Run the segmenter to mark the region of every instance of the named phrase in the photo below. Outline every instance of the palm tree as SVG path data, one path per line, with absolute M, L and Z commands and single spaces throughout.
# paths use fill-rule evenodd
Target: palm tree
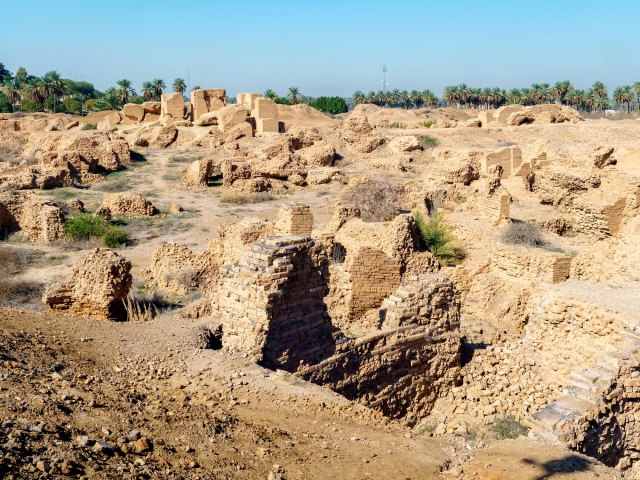
M 154 88 L 155 92 L 155 100 L 160 101 L 163 91 L 166 87 L 164 80 L 160 79 L 155 79 L 151 82 Z
M 107 89 L 104 94 L 97 99 L 95 103 L 95 109 L 99 111 L 110 110 L 119 110 L 122 106 L 120 99 L 120 91 L 112 87 Z
M 46 73 L 42 78 L 43 86 L 42 85 L 43 91 L 42 92 L 44 97 L 50 96 L 54 96 L 54 103 L 53 105 L 55 114 L 58 97 L 63 94 L 65 90 L 65 86 L 59 73 L 54 70 Z
M 366 95 L 362 92 L 358 90 L 359 91 L 354 92 L 352 99 L 354 104 L 357 105 L 361 104 L 366 103 Z
M 594 94 L 598 97 L 604 98 L 608 98 L 608 90 L 604 83 L 600 81 L 596 81 L 591 88 Z
M 147 81 L 142 83 L 142 96 L 148 100 L 152 100 L 155 99 L 156 93 L 155 87 L 152 82 Z
M 636 82 L 632 85 L 632 89 L 636 96 L 637 101 L 640 102 L 640 82 Z
M 298 95 L 300 95 L 300 92 L 298 87 L 290 87 L 288 90 L 288 97 L 293 105 L 297 104 L 298 102 Z
M 275 100 L 277 97 L 277 93 L 272 89 L 268 89 L 264 92 L 263 96 L 270 99 Z
M 202 89 L 201 88 L 199 85 L 195 85 L 197 86 L 192 87 L 191 91 L 198 90 Z
M 0 89 L 5 95 L 12 106 L 12 111 L 15 112 L 15 105 L 21 101 L 22 95 L 21 88 L 22 86 L 20 80 L 16 77 L 14 78 L 10 78 L 5 81 L 0 88 Z
M 124 105 L 124 104 L 128 103 L 130 96 L 135 96 L 136 93 L 132 86 L 132 82 L 127 79 L 122 79 L 116 82 L 119 88 L 117 90 L 117 94 L 119 102 Z
M 594 104 L 595 108 L 601 112 L 603 112 L 607 109 L 609 105 L 609 101 L 608 97 L 596 96 L 594 92 L 595 99 Z
M 409 98 L 410 102 L 414 105 L 415 108 L 420 108 L 420 107 L 423 102 L 421 94 L 416 90 L 412 90 L 409 94 Z
M 444 100 L 448 103 L 449 107 L 453 107 L 457 106 L 461 103 L 460 98 L 460 90 L 459 86 L 446 86 L 444 89 L 443 96 Z
M 581 92 L 578 90 L 574 89 L 566 93 L 565 100 L 566 104 L 574 108 L 578 108 L 579 105 L 581 101 Z
M 36 110 L 43 104 L 45 99 L 44 90 L 44 83 L 41 78 L 36 77 L 25 84 L 24 89 L 26 96 L 30 99 L 35 102 L 36 106 Z
M 630 108 L 634 98 L 633 94 L 633 90 L 631 86 L 625 85 L 626 86 L 619 87 L 614 90 L 613 97 L 616 102 L 620 104 L 625 103 L 627 104 L 627 113 L 630 113 Z
M 186 82 L 181 78 L 176 78 L 172 84 L 172 88 L 174 92 L 184 94 L 184 93 L 187 88 Z
M 565 104 L 565 98 L 568 92 L 574 89 L 572 85 L 571 85 L 570 81 L 566 80 L 567 81 L 557 82 L 550 90 L 550 94 L 553 99 L 561 103 L 561 104 Z
M 403 90 L 399 92 L 399 100 L 404 109 L 408 109 L 410 105 L 410 96 L 408 91 L 407 90 Z
M 468 101 L 471 94 L 469 87 L 465 84 L 464 83 L 459 85 L 458 86 L 458 101 L 462 107 L 465 107 Z
M 506 98 L 508 103 L 513 104 L 518 104 L 522 103 L 522 93 L 519 89 L 515 88 L 510 90 L 507 93 Z
M 425 105 L 429 107 L 436 107 L 439 101 L 438 97 L 430 90 L 429 91 L 428 89 L 421 92 L 421 97 L 422 101 Z

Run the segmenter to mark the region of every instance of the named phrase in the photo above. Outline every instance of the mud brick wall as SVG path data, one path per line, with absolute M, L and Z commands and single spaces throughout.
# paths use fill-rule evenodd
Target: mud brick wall
M 506 245 L 498 243 L 494 247 L 491 256 L 491 271 L 502 273 L 515 278 L 525 278 L 537 283 L 539 282 L 558 283 L 565 281 L 569 277 L 571 262 L 571 256 L 563 253 L 549 251 L 539 248 L 534 248 Z
M 485 159 L 482 160 L 482 170 L 486 175 L 490 166 L 495 165 L 501 165 L 503 172 L 503 178 L 509 178 L 517 173 L 522 163 L 522 153 L 519 147 L 508 147 L 501 150 L 487 154 Z
M 623 215 L 627 202 L 626 198 L 609 199 L 601 198 L 590 192 L 590 194 L 578 197 L 574 203 L 572 212 L 575 217 L 575 231 L 596 239 L 603 239 L 619 232 L 621 224 L 623 220 Z
M 44 201 L 32 193 L 18 193 L 6 192 L 0 194 L 0 237 L 18 230 L 31 241 L 47 243 L 62 239 L 64 218 L 58 206 L 52 202 Z
M 589 412 L 571 425 L 568 443 L 568 447 L 593 457 L 610 466 L 617 467 L 631 474 L 629 478 L 637 478 L 640 470 L 640 362 L 636 357 L 622 364 L 618 371 L 618 376 L 609 389 L 604 392 L 596 406 Z
M 356 319 L 370 309 L 379 307 L 385 297 L 393 293 L 400 284 L 401 278 L 400 267 L 397 261 L 387 256 L 380 250 L 368 247 L 362 247 L 356 252 L 349 254 L 349 263 L 346 268 L 350 278 L 350 293 L 348 303 L 349 319 Z
M 327 292 L 327 275 L 328 261 L 321 245 L 304 236 L 292 235 L 281 237 L 270 237 L 254 245 L 242 264 L 226 265 L 221 268 L 221 276 L 213 310 L 218 311 L 223 330 L 223 346 L 245 351 L 251 358 L 267 367 L 295 371 L 302 365 L 311 365 L 332 354 L 334 350 L 333 328 L 328 317 L 323 299 Z
M 280 209 L 274 221 L 272 229 L 272 235 L 274 236 L 290 234 L 311 236 L 313 225 L 313 216 L 308 205 L 300 204 L 285 204 Z
M 451 386 L 458 380 L 460 365 L 459 351 L 460 347 L 459 322 L 460 303 L 459 296 L 451 281 L 442 276 L 427 275 L 404 287 L 381 310 L 380 315 L 394 325 L 403 324 L 397 328 L 384 322 L 381 330 L 375 330 L 361 338 L 345 341 L 338 345 L 335 355 L 298 373 L 304 379 L 329 387 L 348 398 L 358 401 L 392 418 L 403 418 L 410 424 L 427 414 L 437 399 L 446 394 Z
M 511 196 L 504 187 L 499 186 L 495 188 L 491 187 L 487 189 L 486 196 L 479 198 L 476 207 L 479 215 L 488 221 L 493 225 L 497 225 L 502 221 L 510 218 L 510 210 Z

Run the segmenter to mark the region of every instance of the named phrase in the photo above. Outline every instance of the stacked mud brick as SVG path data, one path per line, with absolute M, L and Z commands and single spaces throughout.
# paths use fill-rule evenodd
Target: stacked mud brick
M 198 120 L 204 114 L 218 110 L 226 105 L 226 89 L 199 89 L 191 91 L 191 98 L 192 120 L 194 122 Z
M 318 384 L 328 386 L 348 398 L 359 401 L 391 418 L 402 418 L 410 424 L 429 413 L 437 399 L 447 394 L 452 386 L 459 380 L 460 366 L 460 299 L 454 284 L 444 276 L 430 274 L 411 279 L 400 287 L 383 305 L 378 314 L 382 322 L 379 329 L 373 329 L 362 337 L 341 342 L 337 347 L 335 354 L 316 365 L 306 368 L 298 373 L 301 377 Z
M 313 225 L 313 216 L 308 205 L 294 203 L 296 204 L 286 204 L 281 207 L 274 221 L 271 234 L 275 236 L 280 235 L 293 234 L 298 235 L 311 236 Z
M 280 237 L 271 237 L 255 244 L 242 264 L 228 265 L 221 268 L 221 276 L 217 302 L 224 335 L 223 342 L 225 347 L 236 348 L 245 352 L 256 361 L 271 368 L 279 368 L 294 371 L 302 364 L 312 364 L 331 354 L 334 348 L 333 328 L 328 317 L 323 299 L 327 292 L 327 272 L 328 261 L 321 246 L 305 236 L 291 235 Z
M 496 243 L 491 255 L 491 270 L 505 274 L 515 278 L 528 279 L 534 282 L 562 283 L 569 278 L 571 263 L 571 256 L 561 252 L 554 252 L 538 248 L 507 245 Z

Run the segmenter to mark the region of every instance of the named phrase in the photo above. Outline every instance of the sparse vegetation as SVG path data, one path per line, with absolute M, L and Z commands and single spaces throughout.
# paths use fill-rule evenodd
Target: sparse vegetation
M 248 194 L 238 193 L 234 192 L 230 192 L 222 195 L 220 199 L 221 203 L 233 204 L 237 204 L 241 205 L 246 204 L 253 204 L 268 201 L 274 200 L 276 197 L 266 193 Z
M 420 126 L 424 128 L 431 128 L 436 122 L 436 121 L 432 119 L 427 119 L 429 120 L 425 120 L 419 123 L 419 127 Z
M 202 157 L 195 157 L 183 155 L 174 155 L 170 157 L 169 156 L 168 162 L 173 164 L 190 163 Z
M 513 415 L 505 415 L 507 416 L 498 417 L 492 427 L 492 432 L 496 435 L 498 439 L 514 439 L 520 436 L 527 435 L 529 429 L 516 420 Z
M 17 276 L 24 272 L 34 260 L 33 254 L 27 250 L 13 247 L 3 246 L 0 249 L 0 263 L 4 268 L 4 275 L 0 276 L 0 306 L 14 305 L 28 303 L 32 303 L 43 294 L 44 285 L 38 282 L 17 279 Z
M 438 140 L 430 136 L 426 135 L 419 137 L 419 142 L 421 146 L 425 149 L 433 148 L 434 147 L 438 145 Z
M 406 123 L 398 122 L 397 121 L 390 124 L 389 127 L 390 128 L 406 129 L 407 128 L 407 124 Z
M 96 130 L 97 128 L 97 124 L 91 123 L 87 123 L 81 127 L 81 130 Z
M 92 187 L 92 190 L 107 192 L 121 192 L 128 191 L 131 187 L 129 180 L 125 178 L 118 177 L 112 180 L 107 176 L 107 182 L 96 185 Z
M 331 259 L 330 259 L 332 263 L 337 264 L 344 263 L 346 258 L 346 248 L 341 244 L 336 242 L 333 246 Z
M 500 238 L 501 241 L 507 244 L 514 245 L 520 245 L 534 247 L 544 247 L 546 243 L 538 226 L 532 223 L 520 222 L 514 222 L 509 224 L 505 230 L 501 233 Z
M 343 202 L 360 210 L 360 218 L 366 222 L 383 222 L 392 220 L 398 215 L 403 212 L 401 197 L 403 188 L 399 185 L 395 185 L 389 182 L 378 180 L 372 180 L 366 183 L 357 185 L 355 188 L 349 188 L 343 192 L 342 198 Z
M 120 227 L 109 222 L 102 217 L 88 214 L 79 214 L 67 220 L 64 229 L 66 235 L 76 240 L 88 240 L 92 238 L 100 238 L 107 247 L 114 248 L 120 247 L 127 244 L 130 240 L 128 234 Z
M 136 299 L 129 295 L 123 302 L 127 315 L 127 320 L 130 321 L 144 322 L 152 320 L 161 313 L 154 303 Z
M 420 212 L 415 212 L 414 216 L 422 246 L 430 251 L 438 260 L 442 266 L 454 266 L 460 264 L 465 257 L 465 252 L 461 245 L 448 226 L 444 225 L 442 214 L 436 214 L 427 221 Z

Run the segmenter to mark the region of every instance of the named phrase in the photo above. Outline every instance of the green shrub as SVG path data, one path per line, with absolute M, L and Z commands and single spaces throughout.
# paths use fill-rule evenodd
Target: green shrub
M 459 264 L 465 257 L 465 252 L 457 239 L 450 230 L 442 221 L 442 215 L 438 214 L 426 221 L 420 212 L 415 212 L 414 215 L 418 232 L 422 246 L 430 251 L 438 260 L 442 266 L 454 266 Z
M 513 415 L 506 415 L 508 416 L 498 417 L 492 427 L 492 432 L 496 435 L 498 439 L 514 439 L 520 436 L 527 435 L 529 429 L 517 421 Z
M 398 122 L 394 122 L 389 125 L 389 128 L 396 128 L 405 129 L 407 128 L 407 124 L 406 123 Z
M 97 124 L 89 123 L 87 123 L 81 127 L 81 130 L 96 130 L 97 128 Z
M 308 105 L 320 111 L 334 115 L 347 112 L 348 108 L 347 104 L 343 98 L 337 96 L 333 97 L 326 97 L 322 96 L 317 98 L 312 102 Z
M 503 243 L 514 245 L 521 245 L 533 247 L 544 247 L 546 243 L 537 225 L 531 223 L 521 222 L 514 222 L 509 224 L 499 237 Z
M 105 245 L 110 248 L 117 248 L 127 244 L 130 240 L 128 235 L 122 228 L 115 226 L 109 226 L 102 235 L 102 239 Z
M 436 121 L 432 119 L 429 119 L 419 123 L 419 126 L 426 128 L 431 128 L 436 122 Z
M 125 245 L 129 242 L 129 235 L 120 227 L 112 224 L 100 216 L 94 216 L 87 214 L 79 214 L 66 221 L 64 229 L 66 235 L 76 240 L 87 240 L 91 238 L 100 238 L 107 247 L 116 248 Z
M 426 135 L 419 137 L 419 139 L 420 145 L 425 149 L 432 148 L 438 145 L 438 140 L 430 136 Z

